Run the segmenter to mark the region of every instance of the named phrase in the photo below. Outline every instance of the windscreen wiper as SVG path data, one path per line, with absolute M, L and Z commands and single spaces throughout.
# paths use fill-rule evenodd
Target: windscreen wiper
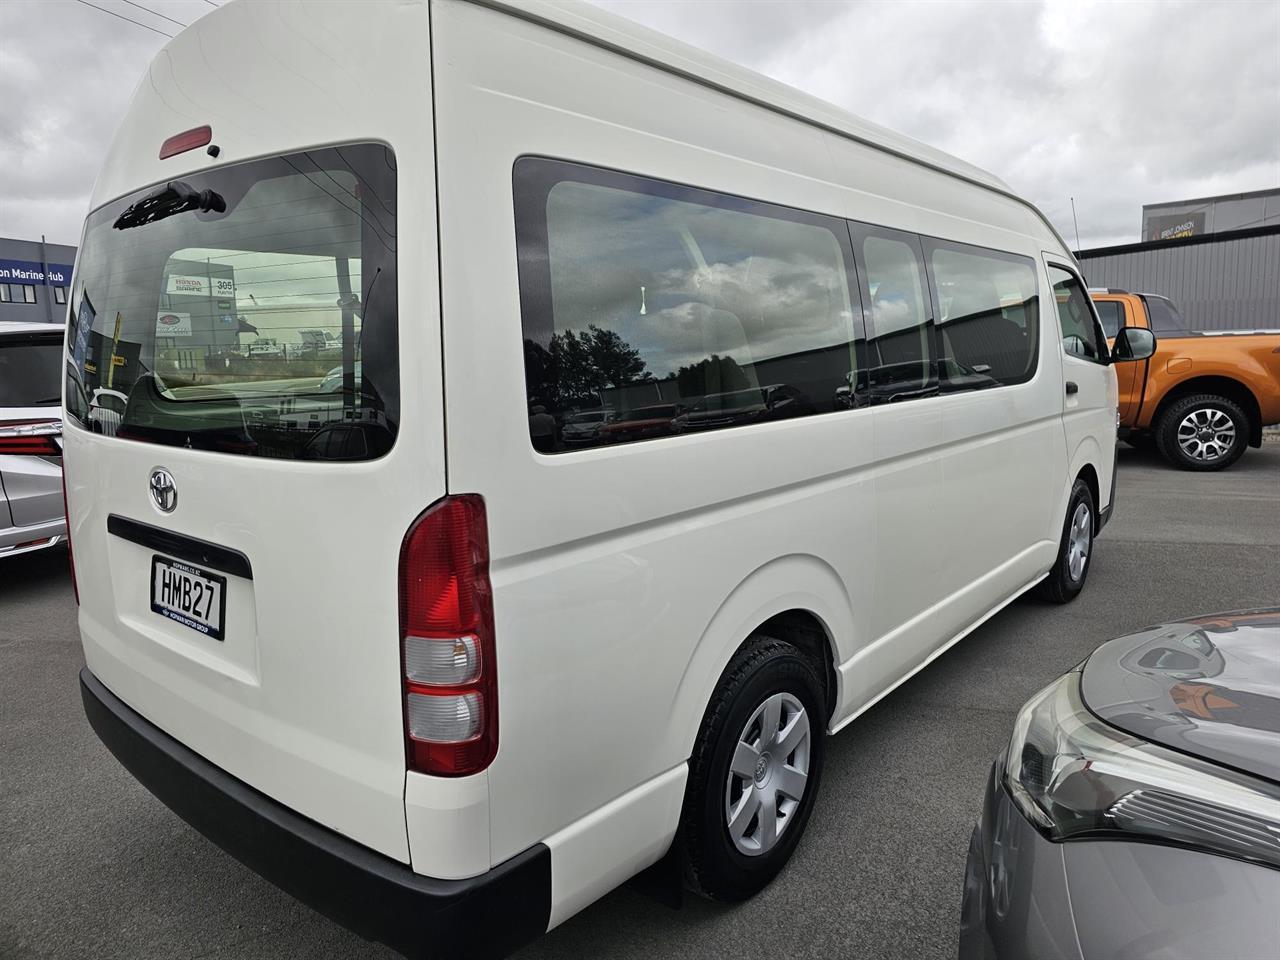
M 127 229 L 151 223 L 183 212 L 192 211 L 224 213 L 227 205 L 221 195 L 210 189 L 198 191 L 182 181 L 173 181 L 128 207 L 113 223 L 114 229 Z

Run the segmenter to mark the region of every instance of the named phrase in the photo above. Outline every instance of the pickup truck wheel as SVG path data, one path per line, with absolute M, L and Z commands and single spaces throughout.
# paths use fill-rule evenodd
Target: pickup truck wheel
M 1173 465 L 1182 469 L 1196 471 L 1212 471 L 1227 468 L 1242 456 L 1247 445 L 1250 428 L 1248 417 L 1238 404 L 1224 397 L 1215 395 L 1194 395 L 1177 400 L 1163 413 L 1155 432 L 1157 446 L 1162 456 Z

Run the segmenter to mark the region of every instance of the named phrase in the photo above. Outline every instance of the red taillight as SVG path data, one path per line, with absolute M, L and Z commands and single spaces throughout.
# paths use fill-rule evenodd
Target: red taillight
M 483 499 L 477 495 L 446 496 L 421 515 L 410 528 L 402 544 L 399 572 L 401 655 L 408 769 L 437 776 L 464 776 L 484 770 L 494 758 L 498 742 L 498 711 L 486 513 Z
M 203 125 L 172 136 L 165 140 L 160 148 L 159 159 L 164 159 L 209 144 L 212 138 L 211 127 L 207 125 Z
M 61 456 L 61 448 L 56 440 L 62 433 L 62 426 L 60 420 L 40 420 L 10 421 L 0 424 L 0 454 L 39 456 Z
M 61 477 L 64 506 L 64 515 L 66 526 L 68 557 L 74 596 L 78 607 L 80 603 L 71 537 L 71 527 L 72 527 L 67 499 L 65 471 L 65 462 Z

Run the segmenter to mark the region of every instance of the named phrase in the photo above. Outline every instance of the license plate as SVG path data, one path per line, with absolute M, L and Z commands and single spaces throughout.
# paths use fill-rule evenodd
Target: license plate
M 159 556 L 153 556 L 150 605 L 154 612 L 216 640 L 222 641 L 225 612 L 226 578 L 194 566 Z

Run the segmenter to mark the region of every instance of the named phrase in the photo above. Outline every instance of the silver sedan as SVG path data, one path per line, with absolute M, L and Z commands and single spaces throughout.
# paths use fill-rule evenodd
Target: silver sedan
M 17 555 L 52 547 L 65 541 L 67 533 L 62 486 L 62 425 L 60 396 L 62 344 L 62 328 L 48 324 L 0 322 L 0 564 Z

